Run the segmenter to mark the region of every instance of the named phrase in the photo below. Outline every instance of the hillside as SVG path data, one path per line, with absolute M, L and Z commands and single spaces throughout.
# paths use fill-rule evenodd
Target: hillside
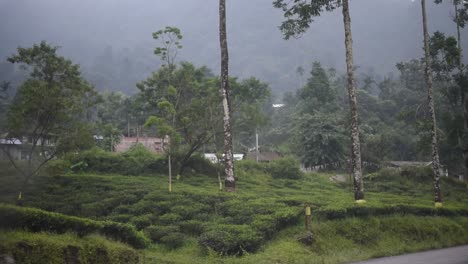
M 174 184 L 172 193 L 167 192 L 167 178 L 163 175 L 128 176 L 120 175 L 106 175 L 87 172 L 62 176 L 42 176 L 37 178 L 24 193 L 23 205 L 74 216 L 91 221 L 108 221 L 125 223 L 141 231 L 152 242 L 139 254 L 150 263 L 272 263 L 303 263 L 306 259 L 312 263 L 334 263 L 468 243 L 468 196 L 466 184 L 449 179 L 443 180 L 444 208 L 433 209 L 430 170 L 405 168 L 403 175 L 396 171 L 386 169 L 366 177 L 367 203 L 359 206 L 354 203 L 350 184 L 345 182 L 337 183 L 331 180 L 332 174 L 308 174 L 300 179 L 284 179 L 272 178 L 270 169 L 250 162 L 240 162 L 238 166 L 238 191 L 234 193 L 219 192 L 217 177 L 195 173 L 181 176 Z M 313 210 L 312 231 L 316 239 L 312 246 L 301 245 L 295 238 L 304 233 L 303 220 L 303 202 L 311 202 Z M 12 176 L 13 170 L 2 172 L 0 188 L 0 200 L 5 203 L 14 203 L 16 178 Z M 2 214 L 14 209 L 3 204 Z M 33 216 L 30 222 L 25 221 L 25 227 L 37 223 Z

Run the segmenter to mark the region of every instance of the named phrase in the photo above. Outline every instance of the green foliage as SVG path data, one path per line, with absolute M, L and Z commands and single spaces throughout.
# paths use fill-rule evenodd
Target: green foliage
M 131 224 L 132 224 L 139 230 L 141 230 L 149 226 L 154 222 L 154 218 L 153 214 L 145 214 L 143 215 L 139 215 L 131 218 Z
M 0 231 L 0 255 L 13 257 L 16 263 L 43 263 L 56 264 L 67 263 L 76 261 L 86 263 L 98 263 L 135 264 L 140 263 L 140 258 L 137 251 L 125 245 L 116 242 L 110 241 L 102 237 L 94 235 L 81 237 L 68 233 L 60 235 L 45 233 L 30 233 L 22 231 Z
M 120 141 L 122 136 L 121 131 L 115 127 L 111 124 L 106 124 L 102 125 L 99 125 L 97 129 L 98 135 L 102 137 L 102 139 L 99 139 L 96 145 L 106 151 L 114 151 L 115 147 Z
M 215 164 L 210 161 L 203 156 L 199 154 L 196 154 L 190 157 L 190 158 L 187 162 L 186 166 L 191 169 L 195 172 L 205 175 L 217 175 L 217 171 L 222 171 L 221 164 Z
M 314 115 L 304 113 L 297 121 L 297 132 L 296 139 L 299 151 L 297 151 L 300 156 L 303 163 L 306 167 L 321 165 L 333 167 L 340 162 L 344 160 L 344 145 L 345 139 L 343 129 L 339 127 L 340 123 L 340 119 L 332 114 L 318 113 L 312 114 Z
M 180 229 L 182 232 L 191 235 L 198 236 L 205 232 L 207 225 L 207 224 L 199 220 L 186 220 L 188 221 L 183 221 L 179 223 Z
M 184 234 L 175 232 L 176 233 L 171 233 L 161 238 L 161 243 L 171 249 L 175 249 L 180 247 L 184 244 L 185 236 Z
M 66 160 L 56 159 L 57 160 L 53 160 L 48 163 L 45 169 L 46 173 L 51 176 L 60 176 L 70 171 L 71 164 L 70 162 Z
M 154 54 L 161 57 L 162 60 L 168 64 L 166 65 L 173 68 L 177 54 L 178 50 L 182 49 L 182 45 L 180 43 L 183 37 L 179 28 L 167 26 L 164 30 L 159 30 L 153 33 L 153 39 L 158 40 L 162 46 L 158 47 L 154 50 Z
M 143 235 L 136 231 L 134 227 L 130 225 L 106 221 L 96 221 L 88 219 L 48 212 L 38 209 L 17 207 L 12 205 L 0 204 L 0 214 L 1 216 L 0 227 L 6 229 L 21 229 L 28 230 L 32 232 L 39 232 L 43 231 L 57 233 L 61 234 L 67 232 L 75 232 L 80 236 L 84 236 L 96 232 L 109 237 L 129 244 L 137 248 L 141 248 L 145 247 L 147 243 L 146 239 Z
M 282 32 L 285 39 L 289 39 L 291 37 L 296 37 L 301 35 L 306 32 L 310 24 L 315 16 L 320 16 L 323 10 L 329 11 L 333 10 L 342 2 L 334 0 L 328 0 L 317 2 L 292 1 L 280 0 L 275 0 L 273 3 L 274 7 L 279 8 L 284 12 L 284 16 L 286 19 L 279 28 Z
M 271 173 L 272 177 L 276 179 L 298 179 L 302 178 L 303 174 L 300 169 L 299 164 L 294 158 L 281 158 L 271 162 L 268 166 L 268 172 Z
M 343 125 L 344 121 L 337 104 L 337 96 L 336 92 L 333 88 L 331 78 L 333 72 L 328 72 L 323 68 L 319 62 L 314 62 L 312 67 L 311 74 L 306 85 L 301 89 L 297 93 L 298 104 L 295 110 L 294 128 L 294 136 L 295 154 L 301 157 L 301 161 L 306 167 L 321 166 L 336 167 L 344 158 L 345 154 L 344 147 L 345 139 Z
M 173 226 L 169 225 L 171 226 L 150 226 L 147 228 L 145 230 L 149 237 L 153 242 L 161 242 L 162 238 L 169 235 L 173 233 L 178 233 L 179 231 L 179 227 L 177 226 Z
M 170 249 L 175 249 L 182 246 L 186 237 L 183 233 L 179 232 L 179 226 L 174 226 L 168 225 L 170 226 L 150 226 L 144 230 L 153 242 L 160 243 L 166 246 Z
M 127 175 L 136 175 L 162 173 L 166 172 L 167 165 L 164 158 L 148 151 L 145 147 L 140 144 L 138 144 L 125 153 L 112 153 L 96 148 L 76 154 L 67 155 L 66 159 L 76 166 L 73 166 L 73 170 L 77 172 L 81 171 L 85 172 L 116 173 Z M 86 166 L 78 165 L 80 164 L 86 164 Z
M 177 187 L 171 194 L 165 189 L 166 177 L 133 177 L 113 175 L 87 175 L 83 174 L 54 177 L 38 177 L 33 186 L 26 190 L 24 204 L 66 214 L 93 218 L 92 222 L 117 221 L 142 230 L 154 243 L 144 252 L 160 262 L 171 259 L 177 263 L 202 263 L 212 256 L 221 255 L 243 255 L 242 259 L 257 256 L 266 256 L 262 253 L 287 237 L 291 239 L 289 250 L 293 252 L 304 250 L 294 242 L 297 233 L 282 234 L 296 228 L 302 232 L 303 206 L 304 202 L 312 203 L 313 230 L 319 244 L 317 254 L 326 254 L 322 249 L 336 245 L 324 238 L 330 236 L 338 245 L 344 240 L 350 246 L 370 247 L 383 241 L 387 235 L 380 233 L 383 225 L 366 219 L 400 216 L 409 217 L 413 215 L 430 218 L 441 216 L 454 218 L 468 216 L 465 205 L 468 200 L 465 184 L 442 178 L 442 187 L 445 192 L 443 209 L 435 209 L 432 200 L 432 188 L 430 175 L 425 174 L 424 169 L 411 170 L 408 175 L 402 175 L 396 170 L 384 170 L 365 178 L 368 194 L 368 202 L 363 205 L 356 205 L 350 193 L 348 183 L 334 183 L 327 174 L 306 174 L 298 180 L 273 178 L 267 173 L 269 164 L 258 164 L 242 161 L 238 164 L 246 164 L 245 168 L 237 167 L 242 176 L 237 183 L 241 191 L 235 194 L 219 192 L 216 177 L 196 174 L 184 176 L 174 183 Z M 9 202 L 9 190 L 15 183 L 3 175 L 0 179 L 0 200 Z M 369 232 L 363 232 L 353 240 L 351 235 L 359 231 L 346 226 L 350 217 L 355 217 L 356 225 L 369 222 Z M 216 258 L 213 263 L 235 259 L 230 257 Z M 200 245 L 213 254 L 207 256 L 200 251 Z M 327 227 L 324 223 L 334 224 L 337 220 L 344 223 Z M 82 230 L 79 225 L 69 230 Z M 435 237 L 428 229 L 430 239 Z M 425 230 L 417 235 L 423 238 Z M 376 243 L 367 243 L 368 238 Z M 116 233 L 107 229 L 105 233 Z M 454 235 L 452 241 L 460 238 Z M 179 260 L 184 255 L 187 259 Z M 319 225 L 326 230 L 318 229 Z
M 18 48 L 18 53 L 8 58 L 11 63 L 19 63 L 25 68 L 30 70 L 30 78 L 23 83 L 14 99 L 12 106 L 9 111 L 8 125 L 9 131 L 12 136 L 20 137 L 23 133 L 34 132 L 34 129 L 48 131 L 46 132 L 61 135 L 68 132 L 69 125 L 78 120 L 78 115 L 83 109 L 83 99 L 87 94 L 92 92 L 92 88 L 81 79 L 78 65 L 74 64 L 69 60 L 57 55 L 57 47 L 52 47 L 43 41 L 39 45 L 34 44 L 32 48 Z M 44 134 L 34 134 L 28 136 L 44 136 Z M 47 101 L 42 97 L 47 94 Z
M 237 170 L 242 170 L 251 173 L 266 172 L 267 170 L 268 164 L 264 163 L 260 163 L 252 160 L 249 160 L 245 159 L 247 160 L 236 161 L 235 164 Z
M 58 154 L 71 151 L 76 151 L 93 146 L 91 134 L 85 125 L 83 115 L 85 110 L 93 105 L 94 92 L 92 87 L 82 79 L 79 66 L 57 54 L 57 47 L 53 47 L 44 42 L 35 44 L 30 48 L 18 48 L 17 53 L 8 58 L 9 62 L 16 63 L 29 72 L 29 76 L 18 89 L 7 114 L 6 129 L 9 138 L 28 138 L 29 148 L 26 148 L 30 160 L 28 168 L 21 172 L 25 178 L 25 182 L 35 175 L 42 166 Z
M 172 67 L 174 69 L 162 68 L 152 74 L 148 79 L 141 82 L 137 85 L 141 94 L 149 104 L 154 108 L 155 114 L 147 119 L 145 127 L 155 126 L 157 131 L 157 135 L 161 137 L 169 136 L 171 142 L 165 146 L 166 153 L 170 154 L 176 157 L 175 162 L 179 168 L 179 174 L 183 171 L 189 158 L 204 145 L 211 142 L 214 134 L 221 127 L 219 105 L 219 94 L 207 68 L 203 67 L 197 68 L 193 65 L 189 63 L 183 63 L 178 67 Z
M 181 220 L 181 216 L 179 214 L 173 213 L 168 213 L 163 215 L 159 218 L 159 220 L 160 222 L 165 225 L 171 224 L 175 224 L 176 223 L 180 220 Z
M 257 250 L 260 246 L 263 238 L 257 234 L 252 228 L 246 225 L 218 225 L 210 227 L 209 231 L 201 235 L 198 242 L 203 246 L 215 251 L 216 252 L 221 255 L 242 255 L 246 252 L 252 252 Z

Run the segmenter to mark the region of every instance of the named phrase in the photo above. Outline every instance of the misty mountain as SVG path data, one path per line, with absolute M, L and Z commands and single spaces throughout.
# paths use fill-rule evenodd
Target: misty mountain
M 19 46 L 27 47 L 42 40 L 61 47 L 61 53 L 81 65 L 84 75 L 100 90 L 122 91 L 126 93 L 136 93 L 135 83 L 145 78 L 160 66 L 160 60 L 152 53 L 157 43 L 152 38 L 152 33 L 167 26 L 179 27 L 184 35 L 183 48 L 177 60 L 188 60 L 198 65 L 206 65 L 215 72 L 219 72 L 218 0 L 174 0 L 170 1 L 152 0 L 68 0 L 0 0 L 0 32 L 2 39 L 0 54 L 2 61 Z M 228 4 L 228 35 L 231 75 L 243 78 L 253 76 L 269 83 L 276 94 L 297 89 L 299 85 L 297 67 L 302 66 L 308 72 L 313 61 L 317 60 L 327 67 L 335 67 L 340 73 L 345 71 L 344 37 L 341 10 L 325 14 L 316 20 L 306 34 L 299 39 L 284 41 L 278 27 L 283 19 L 281 11 L 272 7 L 272 0 L 230 0 Z M 394 71 L 396 62 L 422 57 L 422 30 L 420 2 L 408 0 L 352 0 L 351 5 L 352 26 L 354 42 L 355 62 L 361 72 L 370 70 L 379 76 Z M 438 30 L 453 36 L 456 26 L 452 21 L 453 7 L 449 4 L 436 5 L 431 3 L 428 8 L 430 31 Z M 0 63 L 1 79 L 12 78 L 18 70 Z M 465 62 L 468 55 L 468 45 L 463 42 Z M 462 33 L 462 40 L 467 38 L 466 29 Z

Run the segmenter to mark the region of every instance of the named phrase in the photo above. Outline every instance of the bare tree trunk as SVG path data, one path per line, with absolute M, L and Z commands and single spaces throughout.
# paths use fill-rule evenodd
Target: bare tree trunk
M 230 117 L 231 113 L 229 95 L 229 86 L 228 63 L 229 62 L 227 41 L 226 18 L 226 0 L 219 0 L 219 15 L 220 19 L 219 24 L 220 44 L 221 50 L 221 92 L 223 96 L 223 105 L 224 117 L 223 119 L 224 135 L 225 169 L 226 178 L 225 181 L 225 190 L 229 192 L 235 192 L 235 179 L 234 172 L 233 153 L 232 138 L 231 121 Z
M 343 0 L 343 10 L 342 8 L 343 15 L 345 34 L 346 57 L 347 71 L 347 86 L 349 97 L 349 101 L 351 116 L 351 129 L 352 153 L 351 158 L 352 172 L 354 184 L 354 197 L 356 201 L 360 200 L 364 200 L 364 191 L 362 175 L 361 153 L 360 146 L 360 142 L 358 122 L 357 102 L 357 98 L 354 77 L 353 52 L 352 45 L 351 20 L 349 10 L 349 4 L 348 0 Z
M 421 0 L 422 9 L 423 27 L 424 39 L 425 61 L 425 75 L 427 87 L 428 95 L 428 99 L 429 111 L 431 116 L 432 126 L 431 132 L 432 144 L 432 165 L 434 177 L 434 195 L 435 203 L 441 203 L 442 201 L 440 186 L 440 164 L 438 151 L 437 132 L 437 128 L 435 114 L 435 110 L 433 98 L 433 84 L 431 68 L 432 61 L 431 63 L 429 40 L 429 36 L 427 26 L 426 5 L 425 0 Z
M 459 19 L 458 1 L 454 0 L 455 18 L 456 25 L 457 29 L 457 40 L 459 55 L 458 71 L 460 78 L 463 73 L 462 54 L 461 38 Z M 462 150 L 462 155 L 464 162 L 465 169 L 464 174 L 464 180 L 468 182 L 468 145 L 464 142 L 468 136 L 463 136 L 458 135 L 459 144 Z M 464 118 L 464 129 L 463 134 L 468 134 L 468 101 L 466 98 L 465 91 L 464 87 L 460 86 L 461 98 L 461 102 L 463 110 Z

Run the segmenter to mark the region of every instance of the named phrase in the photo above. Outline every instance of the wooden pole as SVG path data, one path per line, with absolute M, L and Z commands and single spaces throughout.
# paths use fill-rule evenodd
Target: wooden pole
M 304 204 L 305 218 L 305 230 L 307 231 L 311 231 L 311 218 L 312 212 L 310 204 L 306 203 Z

